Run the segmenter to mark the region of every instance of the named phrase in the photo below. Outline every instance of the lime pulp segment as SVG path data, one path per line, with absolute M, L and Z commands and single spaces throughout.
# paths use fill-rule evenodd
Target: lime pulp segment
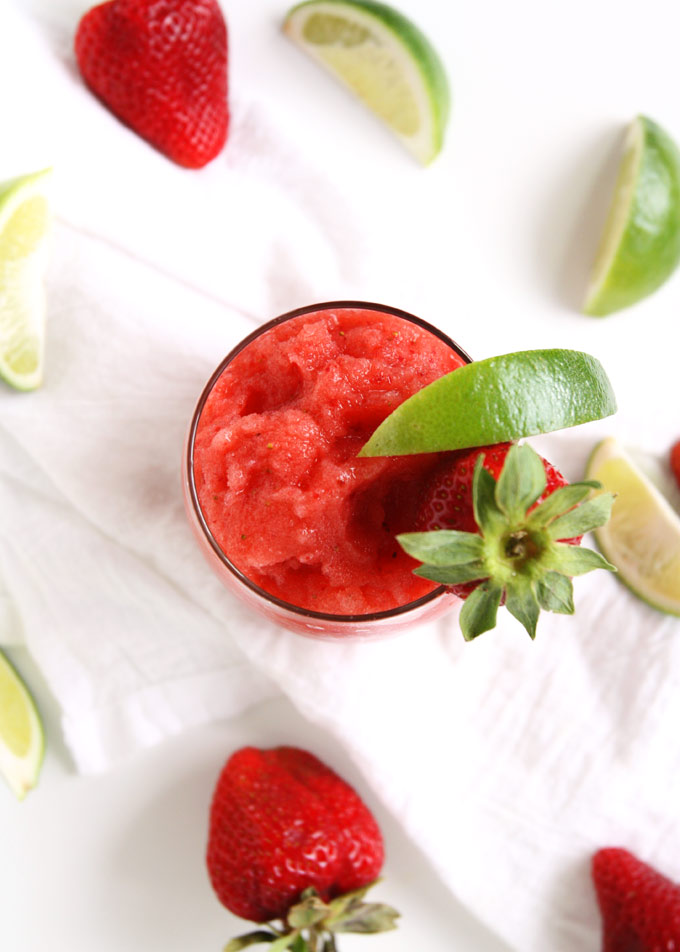
M 680 153 L 671 137 L 655 122 L 644 116 L 637 116 L 629 128 L 611 206 L 587 290 L 584 311 L 592 316 L 603 316 L 631 305 L 649 295 L 668 279 L 680 260 Z
M 596 358 L 579 351 L 552 349 L 517 352 L 470 363 L 436 380 L 406 400 L 387 417 L 360 451 L 359 456 L 388 456 L 452 450 L 515 440 L 580 424 L 611 415 L 616 411 L 615 397 L 606 373 Z
M 16 671 L 4 654 L 0 651 L 0 771 L 17 797 L 21 800 L 28 790 L 35 786 L 42 762 L 44 751 L 44 734 L 39 714 L 25 685 Z
M 615 494 L 616 498 L 609 523 L 595 531 L 595 538 L 605 557 L 617 567 L 619 578 L 636 594 L 651 606 L 666 613 L 680 615 L 680 517 L 666 499 L 613 438 L 608 438 L 597 445 L 591 456 L 587 468 L 587 477 L 600 481 L 605 489 Z
M 50 210 L 45 188 L 48 171 L 15 179 L 0 185 L 0 376 L 17 389 L 34 389 L 42 381 L 45 313 L 46 308 L 43 281 L 46 262 L 46 238 L 50 222 Z
M 425 164 L 432 160 L 442 147 L 450 100 L 448 82 L 441 60 L 429 41 L 416 25 L 390 6 L 370 0 L 308 0 L 290 9 L 284 24 L 284 30 L 294 43 L 342 82 L 380 118 L 418 159 Z

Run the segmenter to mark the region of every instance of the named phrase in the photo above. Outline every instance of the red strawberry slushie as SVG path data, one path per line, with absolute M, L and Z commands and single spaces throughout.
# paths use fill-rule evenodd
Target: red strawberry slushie
M 230 562 L 257 587 L 285 602 L 313 612 L 355 616 L 387 611 L 412 602 L 435 590 L 436 584 L 411 574 L 416 563 L 396 544 L 395 534 L 412 528 L 419 502 L 420 488 L 439 461 L 441 454 L 369 459 L 357 458 L 358 451 L 381 421 L 406 398 L 435 379 L 463 365 L 467 359 L 446 340 L 412 320 L 367 307 L 327 306 L 271 324 L 227 362 L 207 395 L 194 430 L 193 475 L 198 506 L 214 541 Z

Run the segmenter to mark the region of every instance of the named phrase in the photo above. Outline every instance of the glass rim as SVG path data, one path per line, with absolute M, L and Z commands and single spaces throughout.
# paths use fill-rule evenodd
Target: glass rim
M 311 610 L 286 601 L 266 591 L 244 574 L 228 557 L 218 543 L 208 525 L 201 508 L 196 487 L 194 469 L 194 450 L 197 428 L 206 402 L 216 383 L 228 365 L 252 342 L 273 328 L 294 318 L 309 314 L 336 309 L 351 309 L 370 310 L 395 316 L 422 327 L 445 343 L 467 363 L 473 362 L 471 357 L 451 338 L 438 328 L 413 314 L 397 308 L 372 302 L 349 300 L 336 300 L 296 308 L 270 320 L 257 328 L 244 338 L 224 357 L 210 377 L 202 390 L 193 413 L 188 434 L 184 464 L 187 487 L 193 513 L 207 543 L 224 568 L 239 582 L 274 607 L 311 621 L 354 624 L 387 620 L 425 606 L 447 592 L 446 586 L 441 585 L 417 599 L 396 607 L 377 612 L 358 614 L 338 614 Z

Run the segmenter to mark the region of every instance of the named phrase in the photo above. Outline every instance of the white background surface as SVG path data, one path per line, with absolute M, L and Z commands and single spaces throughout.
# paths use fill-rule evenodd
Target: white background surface
M 419 170 L 379 126 L 282 38 L 278 28 L 285 6 L 273 0 L 224 2 L 230 30 L 233 137 L 242 136 L 259 105 L 280 96 L 281 124 L 310 164 L 343 187 L 326 197 L 327 230 L 342 229 L 350 218 L 341 202 L 370 203 L 376 229 L 357 237 L 357 259 L 366 245 L 383 244 L 383 262 L 351 287 L 321 258 L 305 289 L 288 279 L 284 248 L 278 270 L 263 284 L 235 268 L 226 290 L 214 280 L 214 296 L 261 320 L 311 300 L 356 296 L 398 305 L 446 328 L 475 358 L 526 347 L 573 346 L 601 357 L 620 395 L 620 413 L 608 430 L 652 450 L 671 440 L 678 423 L 666 409 L 676 374 L 676 330 L 680 289 L 677 278 L 643 306 L 601 322 L 579 316 L 577 309 L 608 201 L 611 175 L 624 126 L 638 110 L 650 114 L 680 138 L 677 51 L 680 16 L 672 0 L 654 0 L 643 5 L 605 0 L 546 3 L 539 0 L 482 3 L 405 0 L 400 4 L 436 42 L 452 81 L 455 103 L 445 152 L 429 170 Z M 286 700 L 269 701 L 232 722 L 196 729 L 136 757 L 101 778 L 77 777 L 60 739 L 59 713 L 24 650 L 11 652 L 43 705 L 48 731 L 48 752 L 40 787 L 21 805 L 0 788 L 0 905 L 4 948 L 18 952 L 67 947 L 73 952 L 214 950 L 243 926 L 217 905 L 203 871 L 207 808 L 213 783 L 226 756 L 240 744 L 298 743 L 317 752 L 355 784 L 375 809 L 387 838 L 388 860 L 382 894 L 403 910 L 401 930 L 381 938 L 345 938 L 341 948 L 399 952 L 416 948 L 502 952 L 503 947 L 468 918 L 372 794 L 341 747 L 328 734 L 302 720 Z M 57 110 L 41 124 L 31 120 L 44 91 L 21 83 L 7 104 L 3 148 L 7 175 L 22 170 L 22 163 L 58 165 L 75 146 L 85 151 L 98 129 L 64 130 Z M 85 4 L 75 0 L 23 0 L 45 42 L 66 51 Z M 82 187 L 82 207 L 70 209 L 78 225 L 94 228 L 118 169 L 113 155 L 109 165 L 96 164 Z M 223 262 L 186 259 L 180 243 L 172 260 L 149 261 L 191 281 L 208 282 Z M 657 387 L 627 387 L 638 361 L 655 360 Z M 158 209 L 179 232 L 185 226 L 172 202 Z M 272 208 L 254 207 L 265 227 Z M 125 221 L 132 239 L 144 223 Z M 298 182 L 291 201 L 309 198 Z M 229 217 L 230 208 L 218 205 L 210 213 Z M 429 242 L 421 229 L 435 229 L 438 240 Z M 59 169 L 68 186 L 68 162 Z
M 188 732 L 134 758 L 125 765 L 102 776 L 76 777 L 60 738 L 58 713 L 24 649 L 9 652 L 36 694 L 46 720 L 48 752 L 39 788 L 19 804 L 4 786 L 0 790 L 0 828 L 2 835 L 0 874 L 3 949 L 19 952 L 41 952 L 45 949 L 108 952 L 182 952 L 204 950 L 219 952 L 230 937 L 252 930 L 250 924 L 231 915 L 214 897 L 204 865 L 210 795 L 222 765 L 231 752 L 246 744 L 265 747 L 289 743 L 314 751 L 352 783 L 372 808 L 385 837 L 387 854 L 383 883 L 375 890 L 376 897 L 394 905 L 403 914 L 398 930 L 378 936 L 343 936 L 339 948 L 350 951 L 405 952 L 420 948 L 436 950 L 473 949 L 479 952 L 502 952 L 506 949 L 473 919 L 440 883 L 423 857 L 376 800 L 339 744 L 304 720 L 284 698 L 265 702 L 239 718 Z

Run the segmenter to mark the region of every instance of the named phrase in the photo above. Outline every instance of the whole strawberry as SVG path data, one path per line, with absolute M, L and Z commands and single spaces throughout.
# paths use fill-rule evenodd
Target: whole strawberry
M 680 887 L 626 850 L 619 848 L 607 848 L 597 851 L 592 860 L 592 875 L 603 924 L 603 939 L 602 952 L 664 952 L 680 948 Z
M 477 533 L 479 529 L 474 515 L 473 492 L 473 478 L 476 461 L 482 455 L 484 468 L 498 481 L 512 443 L 502 443 L 458 452 L 454 459 L 445 459 L 434 473 L 425 489 L 422 502 L 416 520 L 414 531 L 428 531 L 447 529 Z M 552 463 L 541 457 L 546 477 L 546 487 L 531 509 L 557 489 L 566 486 L 568 482 Z M 455 594 L 464 599 L 479 585 L 478 581 L 449 586 Z M 580 545 L 580 537 L 563 541 Z
M 672 447 L 670 453 L 670 465 L 679 489 L 680 487 L 680 439 Z
M 602 486 L 594 481 L 569 484 L 553 466 L 528 446 L 505 443 L 458 452 L 443 462 L 427 490 L 415 525 L 418 531 L 398 535 L 398 540 L 407 553 L 425 564 L 415 569 L 416 574 L 447 586 L 466 601 L 459 618 L 464 637 L 468 641 L 495 626 L 498 607 L 503 603 L 534 638 L 540 609 L 569 614 L 574 613 L 572 577 L 599 568 L 614 569 L 599 553 L 578 546 L 582 534 L 607 522 L 614 497 L 608 493 L 592 494 Z
M 116 116 L 171 160 L 185 167 L 200 168 L 217 156 L 226 142 L 229 120 L 227 97 L 227 29 L 217 0 L 109 0 L 87 11 L 80 21 L 75 38 L 75 53 L 82 76 L 89 87 Z
M 393 928 L 397 913 L 389 907 L 363 902 L 363 896 L 380 872 L 384 858 L 383 840 L 375 819 L 353 789 L 311 753 L 290 746 L 264 750 L 246 746 L 230 756 L 218 780 L 211 804 L 207 864 L 211 882 L 220 901 L 235 915 L 260 923 L 281 919 L 283 924 L 274 936 L 289 935 L 291 948 L 302 951 L 328 939 L 336 931 L 378 932 Z M 251 941 L 271 941 L 273 935 L 260 930 L 250 936 Z M 245 937 L 239 937 L 231 948 L 241 948 Z

